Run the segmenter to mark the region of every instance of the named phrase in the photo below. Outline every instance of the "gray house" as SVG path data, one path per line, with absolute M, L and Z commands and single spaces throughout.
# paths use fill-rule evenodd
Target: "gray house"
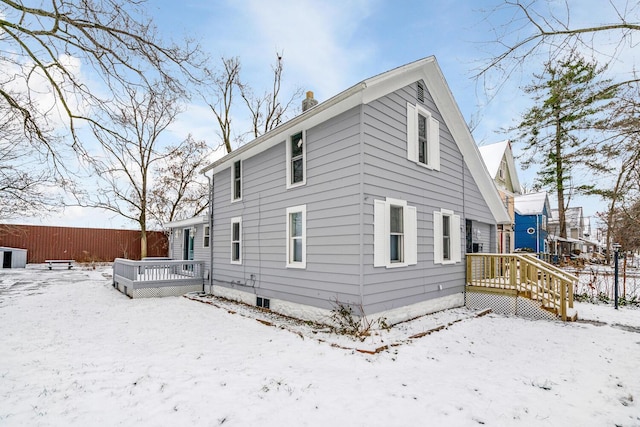
M 301 114 L 203 169 L 212 184 L 211 219 L 172 225 L 171 257 L 181 259 L 192 252 L 183 245 L 194 245 L 193 256 L 203 261 L 210 275 L 205 284 L 205 291 L 309 320 L 323 320 L 337 304 L 350 304 L 356 313 L 374 317 L 384 316 L 390 324 L 423 314 L 464 304 L 466 247 L 476 247 L 487 253 L 497 251 L 497 225 L 512 223 L 434 56 L 374 76 L 317 105 L 310 92 L 304 103 L 308 108 Z M 197 249 L 200 243 L 210 245 L 210 251 Z

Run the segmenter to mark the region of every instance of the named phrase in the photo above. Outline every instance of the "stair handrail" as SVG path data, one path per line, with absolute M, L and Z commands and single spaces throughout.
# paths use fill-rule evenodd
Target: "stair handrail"
M 509 273 L 504 278 L 509 278 L 509 283 L 520 292 L 532 291 L 526 287 L 535 284 L 538 297 L 542 298 L 542 303 L 557 310 L 563 320 L 567 319 L 567 308 L 573 308 L 573 291 L 578 281 L 577 277 L 555 266 L 528 254 L 501 254 L 476 253 L 467 255 L 467 282 L 471 284 L 477 281 L 473 278 L 475 270 L 472 266 L 472 260 L 478 257 L 489 260 L 489 265 L 493 265 L 493 259 L 505 259 L 509 265 L 504 271 Z M 514 273 L 519 269 L 519 274 Z M 481 277 L 480 283 L 484 282 Z M 482 284 L 479 286 L 487 286 Z
M 539 272 L 543 272 L 559 280 L 560 284 L 559 292 L 546 286 L 536 271 L 537 281 L 537 285 L 543 289 L 543 300 L 545 300 L 544 293 L 548 293 L 549 295 L 553 295 L 553 301 L 547 300 L 554 308 L 559 309 L 562 320 L 566 320 L 567 316 L 567 308 L 573 308 L 573 299 L 574 287 L 578 281 L 577 277 L 560 269 L 533 256 L 523 255 L 514 255 L 521 263 L 533 265 Z

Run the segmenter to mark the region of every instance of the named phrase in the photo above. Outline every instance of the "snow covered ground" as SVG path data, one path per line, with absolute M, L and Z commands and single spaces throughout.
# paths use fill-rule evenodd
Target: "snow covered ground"
M 624 307 L 617 311 L 609 305 L 576 304 L 581 321 L 574 323 L 535 321 L 492 314 L 480 316 L 465 309 L 450 310 L 394 327 L 362 342 L 335 335 L 251 308 L 209 299 L 208 304 L 181 297 L 131 300 L 111 288 L 110 267 L 47 270 L 44 265 L 29 265 L 27 269 L 0 270 L 0 426 L 15 426 L 166 425 L 241 426 L 477 426 L 640 426 L 640 310 Z M 374 354 L 356 350 L 370 351 L 389 346 Z

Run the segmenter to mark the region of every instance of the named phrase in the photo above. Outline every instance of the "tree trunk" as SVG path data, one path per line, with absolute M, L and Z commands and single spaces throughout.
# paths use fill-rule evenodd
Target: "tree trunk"
M 566 239 L 567 235 L 564 192 L 564 181 L 562 155 L 562 144 L 561 135 L 564 133 L 561 125 L 560 111 L 558 109 L 555 114 L 556 125 L 555 146 L 555 160 L 556 178 L 557 196 L 560 237 Z M 565 255 L 568 251 L 568 246 L 567 242 L 560 242 L 560 255 Z

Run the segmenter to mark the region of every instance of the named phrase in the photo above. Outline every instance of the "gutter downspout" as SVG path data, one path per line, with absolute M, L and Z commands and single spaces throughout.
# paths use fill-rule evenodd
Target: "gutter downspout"
M 213 179 L 213 175 L 210 177 L 203 172 L 203 175 L 207 178 L 209 187 L 209 213 L 208 217 L 209 235 L 209 252 L 210 258 L 209 281 L 209 294 L 213 294 L 213 249 L 214 245 L 213 220 L 213 186 L 214 184 Z M 204 291 L 204 284 L 203 286 L 203 293 Z
M 536 253 L 538 254 L 538 258 L 540 255 L 540 223 L 541 223 L 540 219 L 540 215 L 536 215 Z

